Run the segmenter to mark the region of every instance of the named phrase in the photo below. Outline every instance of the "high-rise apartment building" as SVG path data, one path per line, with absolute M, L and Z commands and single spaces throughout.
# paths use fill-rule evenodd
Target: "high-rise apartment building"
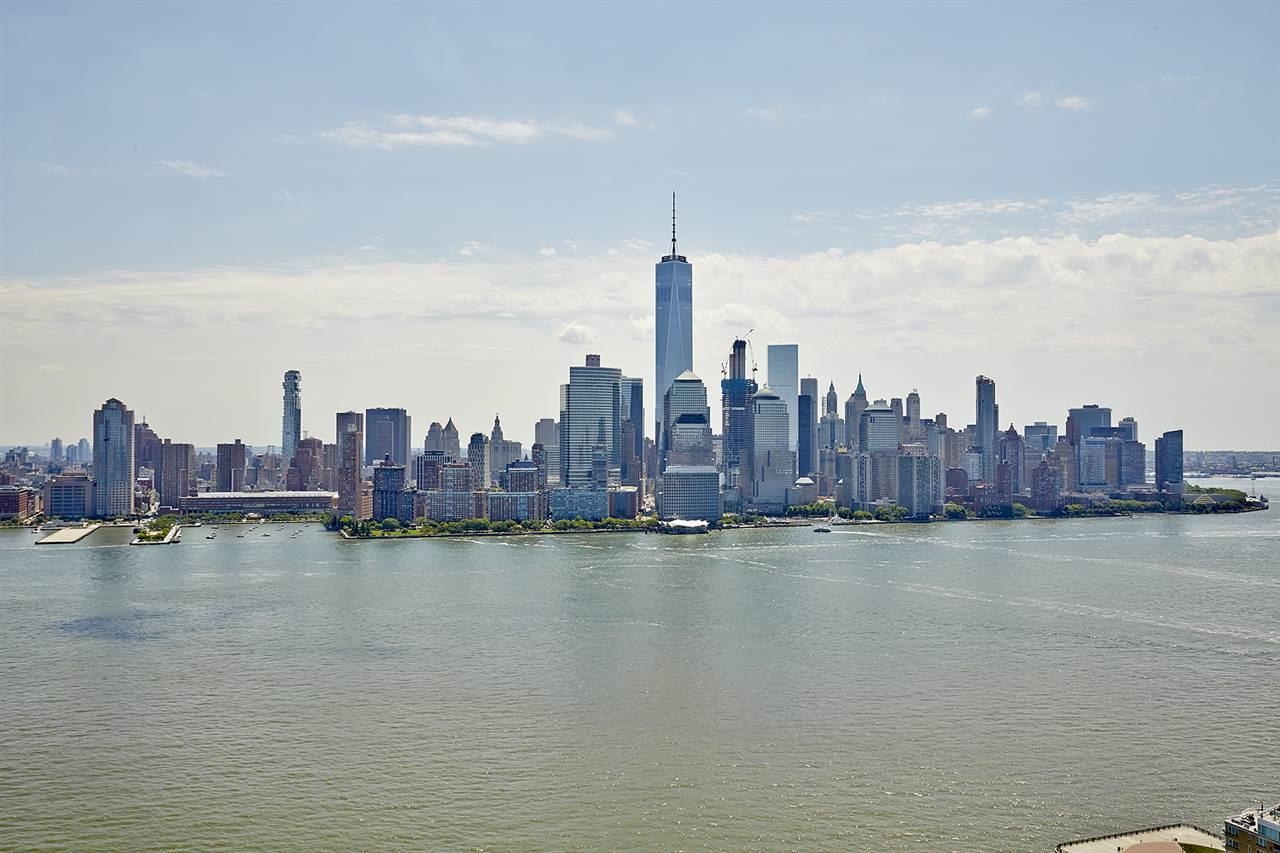
M 994 380 L 980 374 L 976 379 L 976 436 L 975 447 L 980 451 L 982 460 L 982 481 L 990 483 L 994 482 L 995 465 L 998 460 L 998 450 L 997 441 L 999 417 Z
M 678 375 L 693 368 L 693 280 L 692 265 L 677 252 L 675 198 L 673 192 L 671 253 L 663 257 L 655 269 L 655 394 L 660 402 Z M 657 423 L 656 439 L 660 447 L 664 446 L 664 439 L 660 432 L 662 425 L 660 411 L 655 412 Z
M 599 447 L 607 467 L 620 469 L 622 433 L 621 373 L 620 369 L 601 366 L 599 355 L 591 354 L 586 357 L 584 365 L 570 367 L 568 383 L 561 386 L 560 451 L 561 486 L 571 488 L 594 485 L 593 459 Z M 660 421 L 657 429 L 663 429 Z
M 282 437 L 281 448 L 281 455 L 286 464 L 294 458 L 301 435 L 301 388 L 300 371 L 290 370 L 284 373 L 282 386 L 283 390 Z
M 623 377 L 621 382 L 624 437 L 621 466 L 622 481 L 630 485 L 639 485 L 643 477 L 644 442 L 645 438 L 644 421 L 644 389 L 642 377 Z
M 335 475 L 338 497 L 338 514 L 360 518 L 362 514 L 362 475 L 364 414 L 353 411 L 336 413 L 337 468 Z
M 483 433 L 476 432 L 471 435 L 467 449 L 467 461 L 472 469 L 472 481 L 476 489 L 480 490 L 489 488 L 491 467 L 490 454 L 490 443 Z
M 179 507 L 179 499 L 195 494 L 196 467 L 194 446 L 188 443 L 174 443 L 165 438 L 161 447 L 158 481 L 159 502 L 161 507 Z
M 411 433 L 411 419 L 404 408 L 366 408 L 364 422 L 365 450 L 364 465 L 373 465 L 384 460 L 388 455 L 394 464 L 407 465 L 410 457 Z
M 134 478 L 139 478 L 141 469 L 146 468 L 154 473 L 158 469 L 160 462 L 160 449 L 163 441 L 144 419 L 141 423 L 135 421 L 134 430 Z
M 216 452 L 217 492 L 236 492 L 243 491 L 245 487 L 245 481 L 248 449 L 239 438 L 232 443 L 218 443 Z
M 64 457 L 64 448 L 63 441 L 59 438 L 55 437 L 50 442 L 50 461 L 57 462 L 63 461 Z
M 118 399 L 110 398 L 93 414 L 93 478 L 96 484 L 95 490 L 96 515 L 104 517 L 132 514 L 135 464 L 134 429 L 134 414 Z M 81 442 L 82 449 L 87 443 L 83 438 Z
M 782 401 L 788 410 L 789 448 L 794 454 L 798 449 L 798 403 L 799 391 L 798 344 L 779 344 L 767 346 L 767 385 Z

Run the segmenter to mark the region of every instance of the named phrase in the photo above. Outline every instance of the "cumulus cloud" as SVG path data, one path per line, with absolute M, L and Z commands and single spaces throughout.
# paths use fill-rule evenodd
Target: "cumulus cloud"
M 461 245 L 457 251 L 458 254 L 465 257 L 472 257 L 482 252 L 488 251 L 492 247 L 487 244 L 477 241 L 467 241 Z
M 557 339 L 563 342 L 573 344 L 586 344 L 595 342 L 598 338 L 595 330 L 588 326 L 574 322 L 570 322 L 561 329 Z
M 640 123 L 634 114 L 627 110 L 620 109 L 613 112 L 613 119 L 616 124 L 627 127 L 637 127 Z
M 783 116 L 781 112 L 777 110 L 758 106 L 751 106 L 743 111 L 743 115 L 771 123 L 779 121 Z
M 159 165 L 163 169 L 176 174 L 201 179 L 225 177 L 225 172 L 204 164 L 187 160 L 163 160 Z
M 558 255 L 558 251 L 553 247 L 546 247 L 539 249 L 539 254 L 544 257 L 554 257 Z
M 1040 105 L 1043 100 L 1043 93 L 1038 91 L 1027 91 L 1022 94 L 1018 100 L 1018 105 L 1024 107 L 1035 107 Z
M 490 117 L 462 116 L 449 117 L 426 115 L 395 114 L 388 117 L 385 124 L 377 125 L 362 121 L 349 121 L 337 129 L 321 132 L 321 137 L 345 145 L 354 147 L 373 146 L 389 150 L 403 147 L 422 146 L 485 146 L 495 144 L 525 144 L 548 137 L 561 137 L 584 141 L 603 141 L 613 138 L 613 130 L 576 123 L 559 123 L 525 119 L 495 119 Z
M 1090 109 L 1095 104 L 1091 99 L 1077 95 L 1068 95 L 1059 97 L 1055 101 L 1055 105 L 1062 109 L 1077 111 Z
M 992 114 L 992 109 L 987 106 L 981 106 L 971 110 L 968 114 L 969 119 L 980 120 L 988 118 Z

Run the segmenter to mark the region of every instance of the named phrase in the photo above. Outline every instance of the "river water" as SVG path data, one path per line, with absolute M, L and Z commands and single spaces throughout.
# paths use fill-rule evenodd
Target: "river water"
M 1225 815 L 1279 795 L 1280 512 L 1243 515 L 837 527 L 829 536 L 802 529 L 730 531 L 704 536 L 610 534 L 357 543 L 340 541 L 313 525 L 188 530 L 179 545 L 129 548 L 124 531 L 103 529 L 78 545 L 33 547 L 30 533 L 0 532 L 0 849 L 793 849 L 1045 851 L 1065 839 L 1187 819 L 1219 832 Z

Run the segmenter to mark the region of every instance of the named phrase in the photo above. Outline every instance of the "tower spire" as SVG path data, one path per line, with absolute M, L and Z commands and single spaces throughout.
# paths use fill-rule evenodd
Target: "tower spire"
M 672 225 L 672 255 L 673 257 L 677 255 L 676 222 L 676 193 L 673 189 Z

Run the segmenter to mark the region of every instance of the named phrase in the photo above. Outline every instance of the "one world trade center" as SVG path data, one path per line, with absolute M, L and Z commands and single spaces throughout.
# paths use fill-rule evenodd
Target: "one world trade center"
M 655 267 L 656 289 L 655 310 L 656 330 L 655 389 L 656 441 L 663 447 L 665 438 L 662 434 L 663 399 L 678 375 L 692 369 L 692 265 L 677 251 L 675 194 L 673 195 L 671 253 L 663 257 Z

